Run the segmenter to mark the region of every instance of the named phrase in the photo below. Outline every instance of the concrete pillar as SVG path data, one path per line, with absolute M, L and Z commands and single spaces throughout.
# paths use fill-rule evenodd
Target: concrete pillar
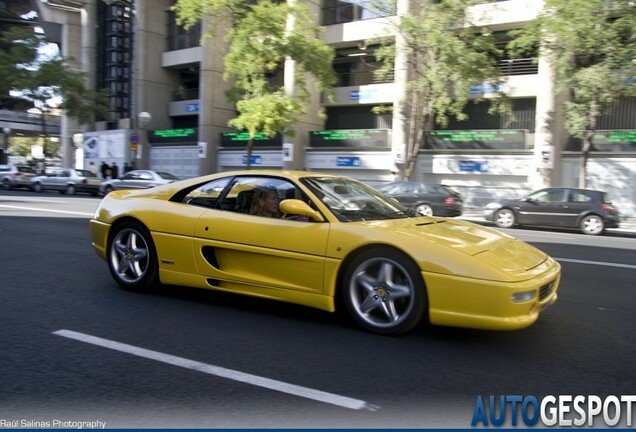
M 407 85 L 409 80 L 408 63 L 408 57 L 403 48 L 405 44 L 404 38 L 398 31 L 395 36 L 396 54 L 394 70 L 395 82 L 395 95 L 392 125 L 392 154 L 395 173 L 401 172 L 405 169 L 405 165 L 407 161 L 407 145 L 409 138 L 409 127 L 410 105 L 408 97 Z M 397 0 L 397 14 L 398 18 L 408 13 L 410 6 L 410 0 Z
M 555 185 L 560 181 L 560 157 L 567 135 L 565 131 L 562 105 L 565 99 L 564 95 L 555 94 L 554 72 L 546 55 L 540 55 L 538 65 L 538 78 L 539 86 L 537 94 L 536 107 L 534 154 L 533 163 L 528 180 L 530 187 L 534 190 Z
M 320 130 L 324 128 L 324 121 L 320 118 L 321 106 L 321 95 L 317 90 L 314 84 L 314 79 L 309 75 L 307 78 L 306 87 L 310 94 L 310 99 L 306 108 L 306 114 L 294 127 L 295 134 L 293 138 L 293 150 L 294 156 L 292 161 L 283 161 L 283 169 L 305 169 L 306 165 L 306 150 L 309 146 L 309 131 Z M 316 25 L 320 24 L 320 2 L 313 0 L 305 0 L 304 3 L 309 10 L 310 16 L 312 16 Z M 295 80 L 295 71 L 288 76 L 288 67 L 286 62 L 285 69 L 285 89 L 292 83 L 286 80 Z M 289 141 L 284 138 L 284 143 Z
M 236 115 L 234 107 L 227 99 L 225 92 L 231 87 L 223 78 L 223 61 L 227 48 L 223 38 L 225 32 L 222 26 L 215 26 L 215 36 L 203 38 L 203 47 L 204 53 L 201 62 L 199 84 L 200 94 L 199 131 L 199 143 L 203 147 L 200 159 L 199 170 L 200 175 L 210 174 L 219 171 L 218 158 L 218 148 L 220 144 L 220 133 L 231 131 L 226 123 Z M 209 30 L 209 23 L 205 19 L 202 24 L 202 34 L 206 34 Z
M 82 63 L 82 40 L 83 36 L 82 23 L 80 19 L 80 9 L 73 11 L 61 11 L 56 15 L 62 24 L 61 41 L 61 54 L 67 61 L 72 68 L 79 70 L 83 70 Z M 62 114 L 60 125 L 60 141 L 62 162 L 64 167 L 75 167 L 75 145 L 73 141 L 73 135 L 80 131 L 79 123 L 74 119 Z

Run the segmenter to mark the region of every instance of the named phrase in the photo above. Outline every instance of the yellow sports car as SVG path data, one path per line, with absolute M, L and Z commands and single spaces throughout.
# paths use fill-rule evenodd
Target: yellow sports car
M 160 283 L 219 290 L 280 300 L 332 311 L 341 305 L 362 328 L 378 334 L 400 334 L 412 329 L 426 318 L 433 324 L 486 329 L 517 329 L 532 325 L 545 307 L 556 302 L 560 277 L 560 265 L 542 251 L 497 231 L 464 221 L 416 215 L 368 186 L 347 177 L 302 171 L 249 170 L 213 174 L 140 191 L 121 190 L 110 193 L 102 201 L 90 222 L 93 248 L 107 262 L 112 275 L 119 285 L 128 290 L 147 290 Z

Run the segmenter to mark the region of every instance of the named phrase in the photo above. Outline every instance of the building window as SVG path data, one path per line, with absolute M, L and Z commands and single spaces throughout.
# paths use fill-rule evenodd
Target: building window
M 176 14 L 172 11 L 167 11 L 167 25 L 168 29 L 167 34 L 167 50 L 170 51 L 185 49 L 200 46 L 201 34 L 201 27 L 200 23 L 193 26 L 186 30 L 186 29 L 178 25 L 176 21 Z
M 374 0 L 351 0 L 347 1 L 335 0 L 322 0 L 321 21 L 322 25 L 329 25 L 390 16 L 395 15 L 396 12 L 395 1 L 385 2 Z

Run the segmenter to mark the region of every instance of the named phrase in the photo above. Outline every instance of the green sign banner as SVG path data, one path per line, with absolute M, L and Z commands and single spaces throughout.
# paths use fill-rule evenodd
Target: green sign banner
M 596 151 L 604 151 L 611 152 L 624 151 L 629 152 L 636 151 L 636 130 L 599 130 L 601 131 L 596 131 L 592 139 L 592 148 Z
M 243 148 L 246 147 L 250 139 L 249 132 L 229 132 L 221 134 L 221 144 L 223 148 L 232 147 L 239 147 Z M 282 147 L 282 135 L 278 134 L 273 137 L 269 137 L 261 132 L 258 132 L 252 141 L 252 145 L 256 147 Z
M 443 130 L 429 131 L 425 132 L 426 141 L 425 148 L 432 149 L 495 149 L 499 150 L 522 149 L 526 149 L 526 140 L 527 130 L 497 129 L 499 130 Z
M 390 147 L 388 130 L 384 129 L 357 129 L 353 130 L 322 130 L 310 132 L 310 147 Z

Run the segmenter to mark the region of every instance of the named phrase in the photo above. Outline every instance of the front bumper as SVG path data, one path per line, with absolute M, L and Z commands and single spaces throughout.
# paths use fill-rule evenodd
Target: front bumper
M 560 282 L 560 266 L 556 261 L 552 261 L 546 271 L 537 276 L 521 282 L 502 282 L 481 280 L 438 274 L 423 274 L 426 285 L 429 302 L 429 315 L 431 324 L 493 330 L 513 330 L 528 327 L 536 321 L 543 310 L 557 301 L 557 292 Z M 534 296 L 528 301 L 514 303 L 512 295 L 534 291 Z

